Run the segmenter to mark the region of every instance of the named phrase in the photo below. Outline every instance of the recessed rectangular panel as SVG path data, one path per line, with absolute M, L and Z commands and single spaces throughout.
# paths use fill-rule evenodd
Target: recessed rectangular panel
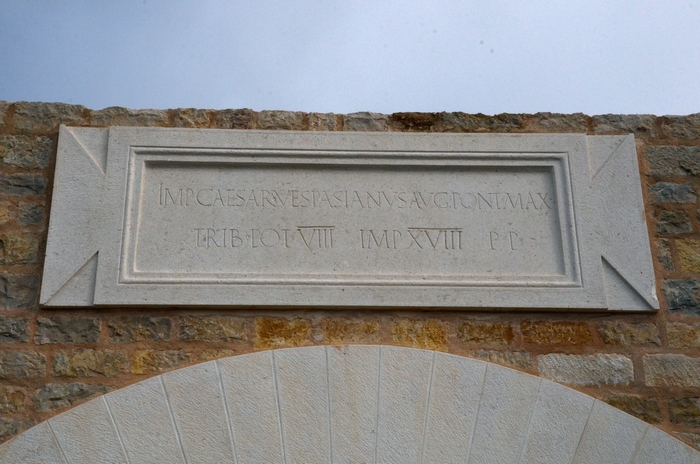
M 61 128 L 42 299 L 44 305 L 248 305 L 358 307 L 570 308 L 651 310 L 658 308 L 633 137 L 588 137 L 581 135 L 509 135 L 365 133 L 323 133 L 132 128 L 89 129 Z

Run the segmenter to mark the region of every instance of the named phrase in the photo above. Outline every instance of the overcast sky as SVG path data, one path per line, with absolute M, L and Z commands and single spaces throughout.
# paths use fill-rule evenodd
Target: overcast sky
M 487 113 L 550 111 L 554 112 L 686 114 L 700 112 L 700 1 L 438 1 L 220 1 L 92 0 L 78 1 L 0 0 L 0 99 L 58 101 L 83 104 L 94 109 L 115 105 L 136 108 L 241 108 L 336 112 L 458 111 Z

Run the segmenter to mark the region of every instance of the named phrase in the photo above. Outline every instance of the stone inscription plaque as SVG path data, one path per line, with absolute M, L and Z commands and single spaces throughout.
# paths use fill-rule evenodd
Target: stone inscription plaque
M 649 310 L 658 308 L 633 138 L 572 135 L 498 135 L 280 132 L 129 128 L 91 129 L 61 127 L 55 184 L 41 302 L 46 306 L 103 305 L 162 305 L 378 307 L 609 309 Z

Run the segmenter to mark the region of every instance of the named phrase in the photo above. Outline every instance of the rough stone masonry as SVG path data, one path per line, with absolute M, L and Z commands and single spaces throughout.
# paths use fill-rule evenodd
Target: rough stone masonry
M 277 111 L 176 109 L 170 110 L 131 110 L 117 107 L 94 111 L 81 106 L 56 103 L 0 102 L 0 440 L 4 441 L 35 424 L 95 396 L 170 370 L 211 359 L 273 348 L 329 344 L 382 344 L 425 348 L 488 360 L 561 382 L 656 425 L 700 449 L 700 213 L 697 198 L 700 187 L 700 114 L 685 116 L 552 114 L 548 113 L 487 115 L 458 113 L 357 113 L 345 115 Z M 281 130 L 536 133 L 576 133 L 594 135 L 635 134 L 661 308 L 656 313 L 582 313 L 490 311 L 353 310 L 199 309 L 107 309 L 41 310 L 37 295 L 42 272 L 59 124 L 88 127 L 133 126 Z

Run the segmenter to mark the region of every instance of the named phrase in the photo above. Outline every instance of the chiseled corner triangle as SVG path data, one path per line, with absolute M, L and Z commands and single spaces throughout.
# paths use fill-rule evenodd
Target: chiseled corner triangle
M 106 173 L 107 154 L 107 147 L 109 135 L 109 129 L 106 128 L 101 130 L 92 128 L 89 130 L 81 130 L 81 128 L 66 127 L 65 133 L 70 134 L 73 140 L 73 145 L 77 148 L 81 149 L 94 163 L 100 170 L 103 175 Z
M 68 305 L 75 306 L 92 306 L 94 302 L 94 298 L 98 259 L 98 253 L 95 253 L 57 292 L 49 298 L 45 304 L 48 306 L 64 306 Z
M 604 257 L 601 257 L 604 277 L 608 309 L 617 310 L 655 310 L 654 306 L 649 303 Z
M 626 138 L 631 137 L 630 136 L 613 136 L 587 137 L 590 176 L 591 182 L 602 171 L 604 167 L 614 156 L 618 150 L 624 143 Z

